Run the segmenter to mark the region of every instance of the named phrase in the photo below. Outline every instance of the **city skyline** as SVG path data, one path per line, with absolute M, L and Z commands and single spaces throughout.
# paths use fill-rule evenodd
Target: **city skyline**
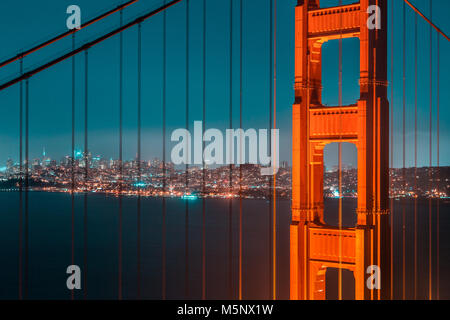
M 137 159 L 119 161 L 118 159 L 105 159 L 101 155 L 85 154 L 80 149 L 74 150 L 73 172 L 71 155 L 67 155 L 59 160 L 51 159 L 43 148 L 42 157 L 31 159 L 28 174 L 30 190 L 52 192 L 76 192 L 87 192 L 134 196 L 138 195 L 156 197 L 179 197 L 193 200 L 198 197 L 231 198 L 237 197 L 270 199 L 271 195 L 270 177 L 259 174 L 261 165 L 253 164 L 231 165 L 233 186 L 230 186 L 230 165 L 205 166 L 206 172 L 200 165 L 190 165 L 186 174 L 184 166 L 176 166 L 169 161 L 164 164 L 161 159 L 141 160 L 140 165 Z M 390 169 L 391 178 L 390 195 L 395 198 L 428 198 L 432 193 L 432 197 L 450 198 L 450 166 L 431 169 L 432 186 L 430 190 L 430 172 L 428 167 L 407 169 L 403 181 L 403 169 Z M 26 164 L 22 164 L 22 175 L 19 163 L 9 159 L 5 167 L 0 167 L 0 191 L 11 191 L 20 189 L 20 181 L 24 182 L 26 178 Z M 277 175 L 277 198 L 291 199 L 291 168 L 286 161 L 282 161 Z M 342 166 L 342 197 L 357 198 L 356 186 L 358 182 L 356 168 L 349 166 Z M 324 167 L 324 198 L 339 198 L 338 179 L 338 166 L 328 168 Z M 89 165 L 86 173 L 86 159 Z M 242 166 L 242 181 L 240 176 Z M 205 182 L 202 181 L 205 173 Z
M 30 157 L 40 153 L 42 146 L 47 145 L 49 154 L 57 158 L 70 152 L 71 136 L 71 64 L 68 60 L 57 67 L 30 79 Z M 243 76 L 242 115 L 244 128 L 268 128 L 269 86 L 269 10 L 268 1 L 245 1 L 243 8 Z M 98 80 L 90 82 L 89 109 L 89 147 L 108 157 L 118 157 L 119 125 L 119 38 L 115 37 L 90 50 L 90 62 L 89 78 Z M 207 8 L 208 14 L 206 40 L 206 128 L 214 127 L 223 130 L 229 127 L 229 15 L 224 13 L 219 1 L 208 1 Z M 142 157 L 162 157 L 162 84 L 159 78 L 162 73 L 162 14 L 143 25 Z M 291 118 L 293 97 L 294 43 L 294 7 L 296 0 L 278 2 L 277 15 L 285 18 L 277 20 L 277 126 L 280 130 L 280 158 L 291 163 Z M 0 19 L 15 30 L 14 36 L 10 33 L 1 33 L 3 56 L 13 55 L 17 48 L 27 48 L 38 40 L 65 28 L 66 9 L 70 2 L 45 0 L 39 3 L 20 1 L 10 5 L 10 10 L 23 12 L 19 17 L 0 12 Z M 166 128 L 166 146 L 170 145 L 170 132 L 185 125 L 185 72 L 177 72 L 185 68 L 184 43 L 184 3 L 172 8 L 167 14 L 167 82 L 166 102 L 168 113 Z M 135 88 L 137 76 L 136 28 L 124 31 L 123 157 L 132 158 L 137 150 L 137 135 L 136 124 L 137 96 Z M 191 20 L 189 124 L 202 119 L 202 78 L 202 71 L 201 2 L 192 1 Z M 9 112 L 3 112 L 0 121 L 0 162 L 19 157 L 19 86 L 1 91 L 2 106 Z M 414 85 L 413 32 L 408 32 L 406 52 L 406 167 L 414 166 Z M 402 167 L 402 115 L 401 33 L 396 32 L 394 42 L 394 113 L 394 167 Z M 360 43 L 354 39 L 343 39 L 343 103 L 353 103 L 359 96 L 359 57 L 354 55 Z M 338 100 L 338 55 L 330 54 L 338 49 L 338 41 L 330 41 L 323 46 L 323 105 L 336 105 Z M 429 86 L 423 86 L 418 93 L 418 118 L 427 120 L 418 122 L 418 166 L 428 166 L 428 130 Z M 75 101 L 75 143 L 80 146 L 84 139 L 84 56 L 80 54 L 75 57 L 76 66 Z M 239 127 L 239 7 L 236 3 L 233 14 L 233 101 L 232 120 L 234 129 Z M 64 39 L 39 53 L 23 59 L 25 70 L 71 48 L 71 39 Z M 83 21 L 110 7 L 110 1 L 102 0 L 94 2 L 79 0 Z M 436 94 L 436 50 L 433 46 L 433 86 L 432 137 L 433 165 L 436 165 Z M 146 8 L 158 6 L 161 1 L 143 0 L 124 10 L 124 21 L 128 21 Z M 446 27 L 445 7 L 450 9 L 448 1 L 435 0 L 432 20 L 439 26 Z M 419 51 L 418 74 L 427 83 L 429 74 L 429 51 Z M 77 33 L 76 40 L 77 46 L 102 33 L 88 28 Z M 355 146 L 344 145 L 343 163 L 355 163 L 356 155 Z M 337 145 L 330 145 L 325 153 L 326 163 L 337 164 Z M 15 63 L 2 69 L 0 75 L 2 79 L 18 74 L 19 64 Z M 450 165 L 450 149 L 440 148 L 440 165 Z M 394 20 L 394 30 L 401 30 L 401 1 L 393 7 L 399 18 Z M 118 27 L 119 16 L 111 16 L 102 23 L 102 28 Z M 440 124 L 450 122 L 450 111 L 441 107 Z M 450 138 L 448 128 L 441 125 L 440 130 L 441 145 Z M 427 38 L 429 31 L 428 26 L 420 24 L 418 29 L 419 39 Z M 427 1 L 419 0 L 414 2 L 422 12 L 429 16 Z M 407 11 L 407 27 L 413 27 L 414 12 Z M 442 57 L 450 55 L 449 48 L 443 41 L 440 49 Z M 441 101 L 448 101 L 450 92 L 441 89 L 440 94 Z M 441 87 L 449 81 L 449 75 L 441 72 Z M 323 6 L 338 5 L 338 0 L 321 1 Z M 448 61 L 441 59 L 441 69 L 448 69 Z M 55 71 L 61 81 L 54 82 Z

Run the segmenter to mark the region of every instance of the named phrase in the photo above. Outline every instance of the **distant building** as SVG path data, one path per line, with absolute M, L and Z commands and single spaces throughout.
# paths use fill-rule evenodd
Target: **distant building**
M 11 170 L 13 168 L 14 164 L 13 160 L 12 159 L 8 159 L 6 163 L 6 166 L 7 170 Z

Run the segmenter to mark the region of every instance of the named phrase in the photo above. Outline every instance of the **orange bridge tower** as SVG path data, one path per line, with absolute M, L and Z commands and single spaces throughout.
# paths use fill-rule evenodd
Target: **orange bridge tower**
M 329 8 L 320 8 L 319 0 L 298 0 L 295 13 L 295 102 L 293 106 L 293 159 L 292 182 L 292 220 L 290 228 L 290 299 L 325 299 L 325 274 L 328 267 L 352 270 L 355 280 L 355 299 L 390 299 L 390 232 L 388 203 L 389 157 L 389 104 L 387 98 L 387 0 L 362 0 L 358 3 Z M 358 180 L 357 223 L 355 227 L 341 229 L 325 225 L 323 200 L 324 146 L 334 142 L 348 142 L 356 145 L 358 158 Z M 321 104 L 321 56 L 322 44 L 327 41 L 356 36 L 360 41 L 360 98 L 355 104 L 346 106 L 326 107 Z M 366 283 L 371 274 L 367 270 L 372 264 L 379 267 L 378 281 L 382 286 L 378 289 L 369 289 Z M 378 5 L 380 18 L 379 29 L 368 27 L 368 19 L 374 12 L 368 11 Z

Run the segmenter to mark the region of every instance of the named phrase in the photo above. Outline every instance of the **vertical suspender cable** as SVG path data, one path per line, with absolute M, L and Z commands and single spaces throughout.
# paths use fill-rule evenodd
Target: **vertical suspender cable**
M 85 168 L 84 173 L 84 219 L 83 223 L 84 225 L 84 273 L 83 281 L 84 293 L 84 297 L 86 300 L 88 291 L 87 284 L 87 275 L 88 243 L 88 227 L 87 223 L 88 213 L 87 201 L 88 191 L 88 170 L 89 166 L 88 157 L 88 49 L 85 52 L 85 110 L 84 145 L 84 164 Z
M 436 264 L 436 299 L 439 300 L 440 298 L 440 263 L 440 200 L 440 187 L 441 183 L 440 164 L 440 101 L 440 36 L 437 32 L 437 194 L 438 192 L 437 201 L 437 231 L 436 229 L 437 234 L 436 255 L 437 255 Z
M 121 300 L 122 298 L 122 213 L 123 215 L 122 208 L 123 204 L 122 203 L 123 181 L 124 177 L 123 176 L 123 33 L 121 32 L 119 36 L 119 164 L 120 168 L 119 179 L 119 211 L 118 250 L 118 299 Z M 121 9 L 120 14 L 120 27 L 123 23 L 123 12 Z
M 415 56 L 414 62 L 415 66 L 415 96 L 414 135 L 414 190 L 415 194 L 414 203 L 414 299 L 417 300 L 417 289 L 418 285 L 417 270 L 417 220 L 417 199 L 418 195 L 417 180 L 417 126 L 418 96 L 418 31 L 417 27 L 418 17 L 417 13 L 415 13 L 415 42 L 414 46 Z
M 163 160 L 162 167 L 163 181 L 163 187 L 162 210 L 162 299 L 165 300 L 166 298 L 166 197 L 166 131 L 166 80 L 167 76 L 166 55 L 166 42 L 167 14 L 165 9 L 163 15 L 163 90 L 162 119 L 163 125 L 162 132 L 163 148 L 162 146 Z M 164 0 L 164 5 L 166 2 Z
M 390 199 L 390 251 L 390 296 L 392 301 L 394 298 L 394 243 L 394 201 L 392 172 L 394 165 L 394 132 L 393 134 L 394 126 L 394 38 L 394 1 L 396 0 L 391 0 L 391 53 L 390 51 L 391 59 L 391 99 L 390 103 L 391 107 L 390 118 L 391 123 L 390 138 L 390 168 L 389 172 L 390 188 L 391 192 L 390 193 L 391 198 Z
M 277 159 L 275 158 L 279 156 L 276 154 L 277 146 L 275 145 L 273 150 L 275 155 L 273 159 L 276 160 L 271 164 L 273 168 L 273 236 L 272 234 L 273 242 L 273 300 L 276 300 L 277 294 L 276 280 L 277 270 L 276 268 L 277 264 L 277 239 L 276 226 L 277 228 L 276 219 L 277 218 L 276 211 L 276 175 L 278 168 L 276 168 Z M 276 130 L 276 94 L 277 90 L 276 83 L 276 73 L 277 59 L 276 55 L 277 51 L 276 47 L 277 43 L 277 0 L 274 0 L 274 37 L 273 42 L 274 50 L 273 48 L 274 59 L 274 95 L 273 122 L 273 129 Z M 274 142 L 276 145 L 276 138 Z
M 429 280 L 429 300 L 432 300 L 432 238 L 432 86 L 433 82 L 432 77 L 432 35 L 433 29 L 430 24 L 430 84 L 429 110 L 429 168 L 428 172 L 429 178 Z M 432 21 L 432 0 L 430 0 L 430 18 Z
M 75 251 L 75 208 L 74 210 L 75 202 L 74 196 L 75 182 L 75 174 L 74 170 L 75 168 L 75 164 L 74 160 L 75 154 L 74 150 L 75 148 L 75 55 L 72 59 L 72 110 L 71 119 L 72 123 L 71 152 L 71 262 L 73 266 L 75 263 L 74 259 Z M 72 50 L 76 49 L 75 48 L 75 34 L 72 35 Z M 71 299 L 74 300 L 74 290 L 71 290 Z
M 24 297 L 28 299 L 29 289 L 29 79 L 26 80 L 25 97 L 25 159 L 25 231 L 25 262 L 24 277 L 25 275 Z
M 185 113 L 186 119 L 185 125 L 187 132 L 189 129 L 189 75 L 190 77 L 189 68 L 189 34 L 190 36 L 189 29 L 189 15 L 190 11 L 189 0 L 186 0 L 186 115 Z M 188 199 L 185 199 L 185 299 L 189 299 L 189 204 Z M 188 174 L 189 166 L 189 159 L 191 158 L 190 151 L 188 143 L 186 146 L 187 153 L 185 169 L 185 194 L 189 193 L 189 172 Z
M 242 241 L 243 243 L 242 234 L 242 227 L 243 229 L 242 220 L 242 166 L 239 158 L 240 167 L 239 165 L 239 250 L 238 273 L 238 287 L 239 285 L 238 294 L 238 299 L 242 301 Z M 240 96 L 239 119 L 239 127 L 242 128 L 242 122 L 243 100 L 243 0 L 240 0 L 240 68 Z M 242 156 L 240 151 L 241 158 Z
M 372 111 L 373 121 L 373 127 L 378 128 L 378 132 L 380 127 L 379 122 L 379 118 L 376 111 L 377 101 L 376 94 L 377 96 L 377 86 L 376 88 L 377 72 L 376 63 L 374 63 L 372 73 L 373 71 L 372 78 L 373 83 L 372 86 L 372 102 L 374 107 Z M 377 214 L 372 214 L 372 223 L 377 226 L 371 233 L 371 240 L 373 244 L 375 238 L 379 240 L 381 236 L 380 231 L 380 216 L 377 212 Z M 380 265 L 380 250 L 377 250 L 377 255 L 370 255 L 371 264 Z M 380 208 L 380 204 L 376 197 L 372 197 L 372 211 L 379 212 Z M 371 300 L 380 300 L 380 290 L 375 291 L 371 290 L 370 292 L 371 296 Z M 374 146 L 379 146 L 379 137 L 376 133 L 372 138 Z M 373 160 L 376 168 L 378 168 L 379 168 L 379 160 L 376 155 L 377 154 L 372 154 Z M 379 184 L 378 179 L 374 179 L 373 184 L 374 190 L 378 190 Z M 373 61 L 376 62 L 377 60 L 377 54 L 376 50 L 373 50 Z M 376 30 L 374 37 L 376 40 L 378 36 Z M 380 274 L 377 275 L 378 281 L 380 281 Z M 380 171 L 377 169 L 376 172 Z
M 228 293 L 229 299 L 233 299 L 232 286 L 232 209 L 233 197 L 231 196 L 233 193 L 233 166 L 230 162 L 229 169 L 229 191 L 230 197 L 228 205 L 228 266 Z M 230 0 L 230 46 L 229 50 L 230 57 L 229 84 L 230 88 L 229 105 L 229 129 L 232 130 L 233 100 L 233 0 Z
M 206 175 L 205 160 L 203 154 L 202 155 L 202 191 L 203 195 L 202 200 L 202 300 L 206 300 L 206 200 L 205 198 L 206 194 L 205 185 L 206 187 L 205 173 Z M 206 0 L 203 0 L 203 92 L 202 127 L 202 132 L 205 132 L 206 112 Z M 202 154 L 205 146 L 204 141 L 202 140 Z
M 340 121 L 340 140 L 338 144 L 338 188 L 339 192 L 338 205 L 338 216 L 339 238 L 339 258 L 338 281 L 338 299 L 342 301 L 342 235 L 341 237 L 342 231 L 342 141 L 341 143 L 342 135 L 342 116 L 340 111 L 339 123 Z M 340 27 L 339 50 L 339 81 L 338 79 L 339 91 L 338 95 L 339 97 L 339 107 L 342 107 L 342 61 L 343 55 L 342 30 L 342 15 L 343 14 L 339 15 L 340 19 Z M 342 5 L 342 0 L 338 1 L 340 6 Z
M 19 300 L 23 300 L 23 255 L 22 251 L 23 243 L 23 198 L 23 153 L 23 83 L 21 80 L 20 85 L 20 94 L 19 127 L 19 166 L 19 242 L 18 279 L 18 294 Z M 20 61 L 20 74 L 23 75 L 23 57 Z
M 268 214 L 268 224 L 269 228 L 268 230 L 269 268 L 269 300 L 273 297 L 273 243 L 273 232 L 272 234 L 273 226 L 273 203 L 272 193 L 273 177 L 271 174 L 268 178 L 269 187 L 268 188 L 268 196 L 269 200 L 268 203 L 269 207 Z M 273 25 L 273 0 L 270 0 L 269 5 L 270 5 L 269 12 L 269 78 L 269 107 L 268 111 L 269 115 L 269 122 L 268 124 L 269 132 L 271 132 L 273 121 L 272 112 L 273 114 L 273 45 L 273 40 L 274 36 Z M 269 139 L 269 153 L 272 154 L 272 139 Z
M 141 145 L 141 96 L 142 78 L 141 74 L 142 70 L 142 26 L 140 22 L 138 25 L 138 68 L 137 73 L 138 77 L 137 84 L 138 88 L 137 93 L 137 124 L 138 128 L 137 139 L 137 155 L 138 177 L 139 186 L 142 180 L 141 164 L 142 166 Z M 141 297 L 141 233 L 141 186 L 138 190 L 137 207 L 137 298 L 140 299 Z
M 403 151 L 402 178 L 402 188 L 404 192 L 406 189 L 406 151 L 406 111 L 406 5 L 403 1 L 403 80 L 403 121 L 402 125 L 403 129 L 402 142 Z M 406 241 L 405 211 L 405 199 L 403 196 L 402 203 L 402 296 L 404 301 L 406 298 L 406 277 L 406 257 L 405 253 Z

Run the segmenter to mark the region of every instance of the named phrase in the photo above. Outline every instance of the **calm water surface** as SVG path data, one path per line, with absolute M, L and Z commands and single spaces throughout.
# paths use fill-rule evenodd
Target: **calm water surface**
M 71 196 L 68 194 L 29 192 L 28 234 L 28 297 L 32 299 L 70 299 L 70 293 L 66 287 L 66 267 L 71 264 Z M 119 198 L 93 194 L 88 196 L 87 225 L 84 224 L 84 195 L 75 195 L 75 262 L 86 275 L 87 299 L 118 299 L 119 249 Z M 163 250 L 163 220 L 161 199 L 141 198 L 140 220 L 138 214 L 137 198 L 123 198 L 122 229 L 122 269 L 123 299 L 160 299 L 162 290 Z M 188 201 L 188 228 L 186 228 L 186 201 L 178 199 L 166 199 L 165 233 L 166 237 L 166 293 L 168 299 L 201 298 L 202 286 L 202 265 L 203 199 Z M 230 217 L 230 200 L 206 199 L 205 226 L 206 295 L 208 299 L 225 299 L 237 297 L 238 275 L 239 200 L 233 200 Z M 270 299 L 271 250 L 270 245 L 270 203 L 263 200 L 242 200 L 243 242 L 243 261 L 242 270 L 244 299 Z M 18 298 L 19 246 L 19 192 L 0 192 L 0 240 L 1 246 L 0 299 L 14 299 Z M 406 243 L 406 282 L 407 298 L 412 298 L 414 283 L 414 201 L 407 201 L 404 205 L 399 201 L 395 201 L 394 213 L 395 225 L 394 247 L 396 296 L 401 299 L 402 289 L 402 208 L 405 207 Z M 278 297 L 285 300 L 289 298 L 289 241 L 290 201 L 277 201 L 277 277 Z M 426 298 L 428 290 L 428 201 L 418 202 L 418 270 L 419 280 L 417 288 L 419 298 Z M 440 202 L 440 298 L 450 300 L 450 241 L 448 233 L 450 221 L 450 203 Z M 344 199 L 344 225 L 354 226 L 356 199 Z M 325 203 L 325 218 L 328 224 L 337 225 L 337 199 L 327 199 Z M 327 274 L 327 297 L 334 300 L 337 296 L 337 271 L 330 268 Z M 436 289 L 436 226 L 437 206 L 433 203 L 433 259 L 434 289 Z M 344 273 L 344 298 L 353 299 L 353 276 Z M 76 293 L 75 299 L 83 299 L 83 290 Z M 87 227 L 87 247 L 85 247 L 85 227 Z M 188 257 L 186 262 L 186 230 Z M 25 266 L 25 245 L 22 251 Z M 138 239 L 138 225 L 140 229 L 140 239 Z M 138 282 L 140 286 L 140 297 L 138 293 Z

